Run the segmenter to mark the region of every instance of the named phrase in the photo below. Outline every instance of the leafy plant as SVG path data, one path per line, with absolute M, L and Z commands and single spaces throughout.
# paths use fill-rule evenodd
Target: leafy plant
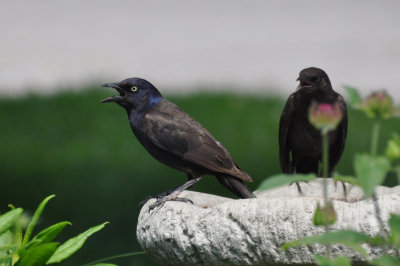
M 394 133 L 393 133 L 392 137 L 388 142 L 388 143 L 385 155 L 390 161 L 394 162 L 400 159 L 400 137 L 398 134 Z
M 386 158 L 392 163 L 393 167 L 392 166 L 392 171 L 397 175 L 398 183 L 400 183 L 400 137 L 397 133 L 393 133 L 392 137 L 388 142 L 385 154 Z M 400 110 L 399 113 L 400 115 Z
M 72 224 L 66 221 L 58 223 L 48 227 L 37 234 L 31 239 L 34 230 L 38 220 L 49 200 L 56 195 L 51 195 L 46 198 L 40 203 L 28 225 L 24 234 L 20 222 L 20 218 L 23 213 L 23 208 L 15 208 L 10 204 L 11 210 L 0 216 L 0 264 L 5 266 L 12 265 L 24 266 L 28 265 L 37 266 L 61 262 L 69 257 L 82 247 L 85 241 L 92 235 L 103 228 L 108 222 L 92 227 L 79 235 L 70 239 L 61 245 L 54 240 L 65 227 Z
M 309 109 L 309 120 L 314 127 L 320 130 L 322 139 L 322 148 L 323 178 L 323 190 L 324 206 L 322 207 L 318 203 L 314 216 L 314 225 L 324 225 L 327 233 L 329 230 L 329 225 L 336 223 L 336 214 L 331 201 L 328 200 L 328 188 L 327 181 L 329 169 L 329 144 L 328 133 L 336 128 L 343 118 L 343 114 L 338 103 L 332 104 L 319 103 L 313 102 Z M 330 248 L 328 244 L 328 256 L 330 253 Z

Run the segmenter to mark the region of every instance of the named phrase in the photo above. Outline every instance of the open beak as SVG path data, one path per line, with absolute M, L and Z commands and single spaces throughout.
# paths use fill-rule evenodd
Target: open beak
M 104 99 L 99 102 L 101 103 L 114 102 L 118 102 L 116 103 L 123 101 L 124 97 L 123 97 L 125 94 L 121 87 L 120 87 L 118 83 L 106 83 L 108 84 L 104 84 L 100 87 L 108 87 L 116 89 L 120 94 L 119 96 L 112 96 Z
M 300 75 L 297 79 L 297 81 L 301 82 L 300 83 L 298 87 L 298 88 L 305 87 L 310 87 L 313 85 L 310 82 L 306 80 L 307 79 L 301 76 Z

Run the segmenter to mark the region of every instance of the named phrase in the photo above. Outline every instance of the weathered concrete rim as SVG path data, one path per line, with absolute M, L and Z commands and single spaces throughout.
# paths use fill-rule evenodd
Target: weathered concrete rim
M 316 228 L 312 223 L 312 218 L 317 202 L 321 201 L 322 197 L 316 189 L 321 186 L 321 179 L 306 185 L 302 186 L 305 197 L 299 197 L 296 186 L 286 186 L 269 191 L 258 193 L 259 198 L 255 199 L 236 200 L 192 191 L 186 191 L 180 196 L 192 199 L 193 205 L 180 202 L 168 202 L 162 207 L 149 212 L 148 207 L 153 201 L 148 202 L 141 210 L 137 228 L 137 234 L 138 240 L 144 250 L 159 263 L 165 265 L 196 265 L 200 264 L 213 265 L 227 264 L 233 265 L 306 264 L 313 263 L 313 254 L 324 254 L 324 247 L 320 246 L 292 248 L 282 253 L 280 248 L 283 243 L 305 236 L 318 234 L 323 232 L 323 228 Z M 353 201 L 349 202 L 344 201 L 342 190 L 329 179 L 329 192 L 333 199 L 333 203 L 337 212 L 338 220 L 332 229 L 351 229 L 371 235 L 379 234 L 379 228 L 374 213 L 372 201 L 363 199 L 362 191 L 358 188 L 351 190 L 348 196 Z M 400 186 L 392 188 L 380 187 L 376 190 L 378 197 L 378 203 L 382 211 L 382 220 L 387 221 L 391 213 L 400 214 Z M 361 255 L 350 249 L 336 244 L 333 248 L 333 255 L 344 255 L 355 261 L 362 261 Z M 365 246 L 371 258 L 377 257 L 383 251 Z

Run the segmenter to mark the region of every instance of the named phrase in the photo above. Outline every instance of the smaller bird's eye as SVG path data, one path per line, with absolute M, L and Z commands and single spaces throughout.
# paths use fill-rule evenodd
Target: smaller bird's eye
M 132 86 L 130 90 L 132 91 L 130 92 L 136 92 L 138 88 L 136 86 Z

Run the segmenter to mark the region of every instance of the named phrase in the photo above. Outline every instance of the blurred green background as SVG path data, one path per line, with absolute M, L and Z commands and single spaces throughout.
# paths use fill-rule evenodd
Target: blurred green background
M 0 171 L 1 175 L 0 196 L 0 212 L 6 212 L 9 202 L 32 213 L 42 199 L 51 194 L 57 194 L 46 208 L 36 232 L 43 228 L 59 221 L 68 220 L 73 224 L 60 235 L 62 241 L 104 221 L 111 221 L 104 229 L 90 238 L 83 248 L 61 265 L 78 265 L 112 255 L 141 250 L 136 238 L 136 224 L 140 208 L 137 204 L 149 195 L 154 195 L 186 182 L 186 176 L 161 164 L 150 156 L 138 142 L 131 131 L 125 111 L 115 104 L 99 104 L 98 101 L 112 94 L 110 90 L 95 88 L 87 88 L 78 92 L 62 92 L 57 94 L 42 96 L 32 94 L 17 98 L 0 98 Z M 205 126 L 230 152 L 237 163 L 256 180 L 250 186 L 253 190 L 266 177 L 280 172 L 278 153 L 278 122 L 285 100 L 273 96 L 199 92 L 188 95 L 165 95 Z M 372 122 L 359 112 L 349 109 L 349 131 L 345 151 L 337 170 L 344 174 L 353 174 L 352 161 L 355 152 L 368 152 Z M 223 187 L 212 177 L 205 177 L 193 190 L 233 197 L 231 193 Z M 400 132 L 400 123 L 390 120 L 385 120 L 382 128 L 379 150 L 383 153 L 387 140 L 393 131 Z M 146 255 L 110 261 L 122 265 L 155 265 Z

